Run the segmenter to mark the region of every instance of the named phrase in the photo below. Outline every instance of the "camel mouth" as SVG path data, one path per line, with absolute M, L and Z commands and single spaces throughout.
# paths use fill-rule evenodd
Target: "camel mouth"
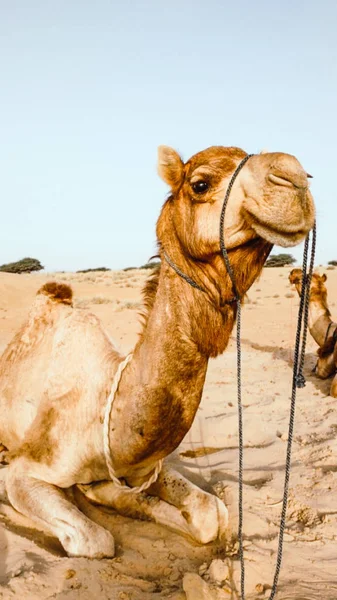
M 300 240 L 304 238 L 308 233 L 307 227 L 303 227 L 303 223 L 299 224 L 297 228 L 293 227 L 292 231 L 287 231 L 268 222 L 264 222 L 254 214 L 246 209 L 245 210 L 249 224 L 260 237 L 271 243 L 286 247 L 296 246 Z

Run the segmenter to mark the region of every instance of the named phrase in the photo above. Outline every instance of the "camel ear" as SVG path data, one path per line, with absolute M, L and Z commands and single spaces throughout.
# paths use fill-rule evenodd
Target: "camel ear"
M 167 146 L 159 146 L 158 151 L 158 172 L 161 178 L 173 189 L 177 188 L 181 183 L 183 177 L 184 171 L 184 164 L 179 155 L 175 150 Z
M 324 272 L 323 275 L 322 274 L 321 278 L 324 283 L 327 279 L 327 276 Z

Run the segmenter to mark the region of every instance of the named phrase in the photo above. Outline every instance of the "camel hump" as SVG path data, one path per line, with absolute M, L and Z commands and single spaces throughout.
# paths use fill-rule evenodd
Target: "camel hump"
M 43 294 L 49 296 L 53 300 L 60 303 L 71 305 L 72 303 L 73 293 L 72 289 L 69 285 L 61 283 L 55 282 L 47 282 L 38 290 L 37 294 Z

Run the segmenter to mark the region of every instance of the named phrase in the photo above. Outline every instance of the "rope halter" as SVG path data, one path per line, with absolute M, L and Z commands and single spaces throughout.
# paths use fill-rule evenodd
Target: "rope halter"
M 105 459 L 109 474 L 109 476 L 113 483 L 125 493 L 129 493 L 138 494 L 149 488 L 157 479 L 162 468 L 163 461 L 159 459 L 151 476 L 144 483 L 139 486 L 131 487 L 124 482 L 123 484 L 116 475 L 113 465 L 109 441 L 109 437 L 111 414 L 112 408 L 116 393 L 118 389 L 122 374 L 126 367 L 132 359 L 133 354 L 131 352 L 119 365 L 113 381 L 110 393 L 107 399 L 105 410 L 103 428 L 103 438 Z

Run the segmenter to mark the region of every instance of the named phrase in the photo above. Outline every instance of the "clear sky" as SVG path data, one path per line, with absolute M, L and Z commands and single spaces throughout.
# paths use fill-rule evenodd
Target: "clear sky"
M 174 146 L 186 160 L 194 153 L 211 145 L 239 146 L 251 153 L 264 149 L 294 153 L 307 171 L 313 175 L 312 188 L 317 207 L 318 235 L 317 264 L 337 258 L 336 208 L 337 136 L 337 1 L 285 0 L 278 2 L 263 0 L 169 0 L 11 0 L 0 4 L 0 157 L 1 241 L 0 264 L 28 256 L 37 257 L 48 270 L 67 270 L 103 266 L 114 268 L 141 265 L 155 252 L 155 223 L 168 190 L 156 173 L 157 145 L 164 144 Z M 289 250 L 298 258 L 301 252 L 300 248 Z

